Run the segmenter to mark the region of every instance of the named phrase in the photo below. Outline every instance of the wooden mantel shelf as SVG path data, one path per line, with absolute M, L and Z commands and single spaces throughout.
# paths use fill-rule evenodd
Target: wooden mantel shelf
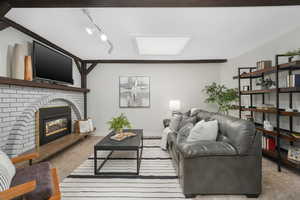
M 53 89 L 69 91 L 81 92 L 86 93 L 90 91 L 89 89 L 80 88 L 76 87 L 67 86 L 52 84 L 46 83 L 42 83 L 31 81 L 16 79 L 9 78 L 5 77 L 0 77 L 0 84 L 8 85 L 12 85 L 28 87 L 41 88 Z

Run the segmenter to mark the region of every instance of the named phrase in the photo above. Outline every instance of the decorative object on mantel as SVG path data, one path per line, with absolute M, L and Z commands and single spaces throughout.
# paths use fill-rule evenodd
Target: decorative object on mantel
M 272 61 L 270 60 L 262 60 L 264 61 L 259 61 L 256 63 L 258 71 L 259 70 L 269 68 L 273 67 L 272 66 Z
M 290 56 L 291 57 L 291 61 L 296 61 L 300 60 L 300 48 L 299 48 L 296 50 L 289 51 L 283 55 Z
M 205 87 L 203 90 L 208 96 L 205 101 L 206 103 L 210 103 L 217 104 L 218 106 L 218 112 L 221 112 L 226 114 L 227 115 L 228 115 L 228 111 L 232 108 L 232 102 L 236 102 L 238 99 L 239 98 L 237 89 L 235 88 L 230 89 L 228 88 L 224 85 L 219 85 L 214 82 L 210 85 L 206 86 Z
M 257 86 L 261 86 L 262 91 L 263 90 L 266 89 L 270 89 L 275 88 L 275 82 L 270 78 L 265 78 L 264 81 L 261 77 L 256 84 Z
M 150 106 L 150 77 L 146 76 L 120 76 L 119 81 L 119 104 L 120 108 L 149 108 Z
M 13 52 L 12 60 L 11 77 L 16 79 L 20 79 L 24 80 L 25 66 L 25 56 L 27 56 L 29 55 L 28 46 L 27 44 L 15 44 Z
M 25 56 L 25 62 L 24 60 L 25 66 L 24 80 L 31 81 L 33 80 L 33 76 L 32 63 L 32 57 L 30 56 Z
M 124 128 L 131 128 L 131 124 L 127 118 L 124 114 L 125 113 L 121 113 L 121 115 L 117 117 L 111 118 L 113 119 L 107 122 L 110 127 L 109 126 L 109 130 L 113 130 L 114 131 L 118 134 L 118 133 L 122 133 Z

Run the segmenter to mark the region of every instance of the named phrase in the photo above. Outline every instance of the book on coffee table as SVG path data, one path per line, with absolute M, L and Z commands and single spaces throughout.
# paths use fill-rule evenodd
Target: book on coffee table
M 136 134 L 131 132 L 124 132 L 122 133 L 118 133 L 110 137 L 110 139 L 118 141 L 121 141 L 127 138 L 131 137 L 136 136 Z

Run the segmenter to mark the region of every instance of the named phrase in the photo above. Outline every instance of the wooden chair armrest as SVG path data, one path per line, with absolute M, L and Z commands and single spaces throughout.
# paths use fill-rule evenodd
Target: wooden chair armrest
M 32 181 L 12 187 L 7 190 L 0 192 L 0 200 L 9 200 L 25 194 L 30 192 L 34 190 L 35 190 L 36 186 L 36 181 Z
M 14 164 L 22 162 L 29 160 L 29 161 L 35 158 L 38 158 L 39 156 L 39 154 L 35 152 L 33 153 L 31 153 L 23 155 L 18 156 L 11 159 L 12 163 Z
M 52 168 L 51 170 L 51 174 L 53 183 L 53 194 L 49 200 L 60 200 L 61 198 L 61 194 L 59 184 L 59 178 L 57 173 L 57 169 L 56 168 Z

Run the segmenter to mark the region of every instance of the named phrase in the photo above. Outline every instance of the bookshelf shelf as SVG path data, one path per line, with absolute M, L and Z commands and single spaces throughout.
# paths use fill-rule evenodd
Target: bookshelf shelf
M 300 138 L 293 136 L 292 134 L 300 135 L 300 133 L 295 132 L 293 129 L 293 122 L 294 117 L 300 117 L 300 112 L 290 112 L 282 111 L 279 106 L 280 98 L 280 93 L 287 93 L 289 97 L 288 107 L 293 108 L 293 93 L 300 93 L 300 87 L 279 88 L 279 72 L 286 70 L 288 71 L 288 75 L 291 76 L 292 75 L 292 71 L 300 69 L 300 61 L 295 61 L 282 64 L 278 64 L 279 62 L 279 58 L 286 57 L 290 60 L 290 56 L 282 55 L 275 55 L 275 66 L 263 69 L 258 70 L 252 67 L 242 67 L 238 68 L 238 72 L 237 76 L 234 76 L 233 79 L 238 79 L 239 99 L 239 105 L 234 107 L 233 109 L 238 109 L 240 119 L 242 116 L 242 112 L 249 112 L 252 119 L 254 113 L 262 113 L 262 121 L 265 121 L 267 114 L 272 114 L 276 116 L 276 124 L 274 127 L 274 131 L 269 131 L 264 129 L 262 123 L 256 123 L 256 130 L 261 132 L 264 136 L 275 139 L 275 144 L 272 142 L 272 150 L 275 146 L 275 151 L 270 151 L 262 148 L 263 155 L 274 158 L 277 161 L 278 171 L 281 171 L 281 165 L 284 164 L 296 168 L 300 168 L 300 164 L 296 164 L 288 160 L 287 152 L 282 151 L 281 144 L 281 140 L 287 140 L 292 146 L 294 141 L 300 141 Z M 264 79 L 267 74 L 275 74 L 275 88 L 269 89 L 253 90 L 253 79 L 260 78 Z M 276 100 L 276 104 L 274 108 L 268 109 L 261 108 L 257 108 L 253 106 L 253 95 L 261 95 L 262 104 L 265 104 L 265 95 L 270 93 L 275 94 Z M 280 116 L 287 116 L 289 119 L 289 130 L 282 129 L 280 126 Z M 250 81 L 249 90 L 247 91 L 241 91 L 241 79 L 247 79 Z M 246 108 L 240 104 L 242 104 L 241 98 L 247 95 L 250 99 L 250 106 Z

